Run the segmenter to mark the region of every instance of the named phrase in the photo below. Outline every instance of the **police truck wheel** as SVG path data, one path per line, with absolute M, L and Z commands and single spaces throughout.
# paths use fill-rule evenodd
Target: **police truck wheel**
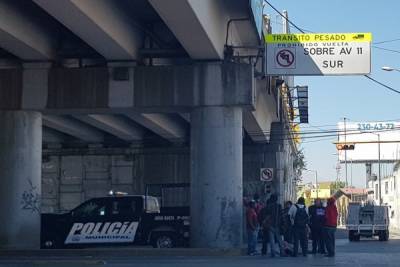
M 354 232 L 353 231 L 349 231 L 348 234 L 348 238 L 350 242 L 354 241 Z
M 379 234 L 379 241 L 388 241 L 389 235 L 389 231 L 381 231 Z
M 348 237 L 349 241 L 352 242 L 356 242 L 360 241 L 360 237 L 359 233 L 358 235 L 356 231 L 352 230 L 350 232 L 349 230 Z
M 173 233 L 169 233 L 167 232 L 165 233 L 158 233 L 154 234 L 153 240 L 152 244 L 154 248 L 171 248 L 175 247 L 175 237 Z

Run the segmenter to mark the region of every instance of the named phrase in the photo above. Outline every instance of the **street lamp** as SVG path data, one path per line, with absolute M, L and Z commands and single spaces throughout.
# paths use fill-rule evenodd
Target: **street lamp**
M 314 172 L 315 174 L 316 191 L 316 196 L 318 199 L 318 180 L 317 171 L 315 170 L 304 169 L 307 171 Z
M 394 68 L 387 66 L 383 66 L 381 69 L 385 71 L 395 71 L 400 72 L 400 69 Z

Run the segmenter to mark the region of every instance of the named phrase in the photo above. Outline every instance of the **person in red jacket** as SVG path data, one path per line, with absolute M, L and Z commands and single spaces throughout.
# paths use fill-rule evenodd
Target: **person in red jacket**
M 327 206 L 325 210 L 325 224 L 324 228 L 325 244 L 327 251 L 328 252 L 326 256 L 329 257 L 334 257 L 335 255 L 335 235 L 337 224 L 338 212 L 335 203 L 336 200 L 333 198 L 329 198 L 328 201 Z
M 247 212 L 246 211 L 247 227 L 248 248 L 248 255 L 253 256 L 257 254 L 256 248 L 257 246 L 257 241 L 258 231 L 259 227 L 258 218 L 255 208 L 255 201 L 251 200 L 248 205 Z

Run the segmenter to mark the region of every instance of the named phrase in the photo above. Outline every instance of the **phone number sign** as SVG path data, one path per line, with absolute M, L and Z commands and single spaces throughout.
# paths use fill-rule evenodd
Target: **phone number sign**
M 265 39 L 267 46 L 267 75 L 352 75 L 356 74 L 361 75 L 369 74 L 371 71 L 371 42 L 372 38 L 371 33 L 319 33 L 315 34 L 270 34 L 266 35 Z

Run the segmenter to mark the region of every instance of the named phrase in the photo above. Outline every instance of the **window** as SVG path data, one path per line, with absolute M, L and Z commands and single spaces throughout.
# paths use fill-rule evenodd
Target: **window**
M 162 188 L 161 197 L 162 195 L 162 206 L 165 207 L 185 207 L 189 204 L 186 203 L 190 203 L 190 187 L 171 187 L 169 188 Z
M 153 197 L 146 197 L 146 212 L 149 213 L 158 213 L 159 211 L 159 205 L 157 199 Z
M 80 206 L 76 208 L 73 212 L 75 216 L 80 217 L 102 216 L 106 215 L 106 207 L 104 203 L 100 201 L 96 200 L 92 200 L 94 201 L 89 201 L 84 203 Z
M 388 182 L 385 182 L 385 194 L 388 194 Z
M 128 198 L 122 198 L 120 199 L 114 200 L 112 203 L 112 208 L 111 213 L 114 215 L 128 216 L 132 216 L 136 211 L 136 207 L 137 205 L 136 201 Z
M 112 203 L 112 207 L 111 212 L 113 215 L 118 214 L 119 214 L 119 207 L 118 203 L 119 205 L 118 201 L 113 201 Z

